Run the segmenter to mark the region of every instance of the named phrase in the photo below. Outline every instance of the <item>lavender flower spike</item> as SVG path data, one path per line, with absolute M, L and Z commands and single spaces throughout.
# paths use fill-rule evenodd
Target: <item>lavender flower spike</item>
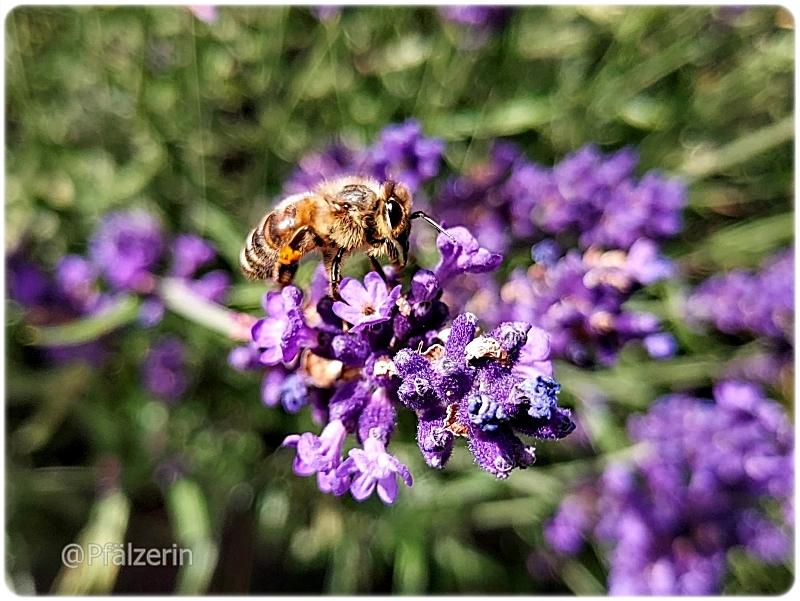
M 491 252 L 484 248 L 480 247 L 477 241 L 465 227 L 453 227 L 446 231 L 456 240 L 456 244 L 447 236 L 440 234 L 437 239 L 437 246 L 441 254 L 441 259 L 433 271 L 438 281 L 442 286 L 458 275 L 465 273 L 482 273 L 496 270 L 502 261 L 502 256 Z
M 380 499 L 388 506 L 395 501 L 398 490 L 396 476 L 400 475 L 408 487 L 412 486 L 412 479 L 407 467 L 394 457 L 386 453 L 384 444 L 375 437 L 371 436 L 364 441 L 364 449 L 350 449 L 349 456 L 336 471 L 336 475 L 340 477 L 354 475 L 350 488 L 351 493 L 357 501 L 362 501 L 369 497 L 376 488 Z
M 257 346 L 262 349 L 260 360 L 263 364 L 272 365 L 293 360 L 298 354 L 301 347 L 310 347 L 316 344 L 317 336 L 314 330 L 306 325 L 301 308 L 302 294 L 298 289 L 292 286 L 288 286 L 280 292 L 272 291 L 265 295 L 263 305 L 269 317 L 260 320 L 252 327 L 252 337 Z
M 358 280 L 346 277 L 339 287 L 339 293 L 344 302 L 338 301 L 333 304 L 333 312 L 339 317 L 352 325 L 351 332 L 359 332 L 368 326 L 389 321 L 392 309 L 395 305 L 400 294 L 401 286 L 396 286 L 390 291 L 378 273 L 370 272 L 364 277 L 364 286 Z

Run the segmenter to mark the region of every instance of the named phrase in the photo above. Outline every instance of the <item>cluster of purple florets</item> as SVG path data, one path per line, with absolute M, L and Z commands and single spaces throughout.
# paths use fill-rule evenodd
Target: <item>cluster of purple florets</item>
M 759 388 L 751 384 L 729 381 L 714 387 L 714 401 L 675 395 L 658 400 L 647 414 L 629 417 L 628 430 L 633 442 L 641 447 L 638 460 L 610 465 L 597 483 L 565 497 L 557 515 L 545 526 L 545 536 L 552 548 L 562 555 L 574 555 L 591 536 L 610 548 L 608 592 L 617 595 L 705 595 L 718 593 L 726 568 L 726 551 L 735 546 L 743 546 L 754 557 L 766 563 L 779 563 L 792 557 L 794 512 L 793 428 L 780 404 L 765 397 Z
M 465 436 L 479 466 L 503 479 L 514 467 L 525 468 L 534 462 L 533 449 L 518 438 L 515 432 L 538 438 L 563 438 L 574 428 L 569 411 L 557 406 L 558 385 L 551 377 L 548 336 L 543 331 L 522 323 L 502 324 L 486 337 L 478 335 L 476 317 L 466 314 L 456 318 L 449 329 L 442 330 L 450 314 L 442 300 L 442 283 L 466 273 L 485 273 L 498 267 L 501 258 L 480 247 L 465 228 L 454 228 L 437 239 L 442 258 L 433 271 L 420 270 L 413 276 L 409 290 L 404 294 L 391 273 L 369 272 L 362 282 L 348 277 L 339 286 L 340 301 L 319 293 L 328 284 L 323 271 L 319 269 L 310 293 L 316 304 L 304 304 L 302 292 L 292 286 L 265 295 L 264 307 L 268 315 L 253 326 L 251 344 L 232 350 L 229 362 L 237 368 L 272 366 L 264 376 L 263 399 L 268 406 L 280 403 L 291 413 L 310 403 L 315 421 L 326 425 L 319 436 L 309 433 L 289 436 L 283 444 L 297 448 L 294 470 L 298 475 L 316 475 L 319 489 L 338 496 L 348 491 L 361 501 L 375 490 L 385 503 L 395 501 L 398 474 L 408 486 L 412 483 L 407 468 L 385 451 L 396 424 L 396 408 L 404 405 L 417 413 L 419 424 L 418 444 L 428 464 L 439 469 L 448 461 L 456 436 Z M 343 443 L 351 433 L 361 446 L 342 456 Z
M 794 309 L 794 249 L 788 249 L 766 260 L 759 273 L 752 273 L 742 270 L 735 270 L 723 275 L 713 276 L 698 286 L 687 301 L 686 309 L 688 317 L 693 320 L 713 323 L 719 331 L 729 334 L 751 333 L 757 336 L 793 341 Z
M 181 234 L 168 242 L 159 222 L 154 216 L 143 210 L 106 213 L 88 244 L 88 256 L 69 254 L 59 259 L 52 279 L 40 269 L 20 256 L 9 257 L 8 279 L 11 297 L 27 308 L 33 322 L 43 325 L 99 314 L 110 307 L 121 294 L 134 294 L 142 298 L 138 322 L 147 327 L 155 326 L 163 319 L 165 307 L 158 293 L 159 277 L 175 278 L 184 282 L 192 293 L 211 302 L 220 303 L 224 301 L 230 282 L 230 275 L 222 269 L 207 270 L 217 258 L 214 245 L 194 235 Z M 141 369 L 146 389 L 155 395 L 166 400 L 177 399 L 186 389 L 185 356 L 181 342 L 175 337 L 164 337 L 154 341 Z M 102 345 L 96 341 L 67 347 L 49 347 L 46 355 L 57 360 L 69 360 L 81 357 L 98 361 L 103 358 Z
M 581 365 L 612 364 L 622 346 L 632 340 L 640 340 L 653 358 L 670 357 L 678 348 L 672 335 L 662 331 L 660 320 L 655 315 L 632 312 L 623 306 L 636 290 L 674 275 L 674 265 L 659 254 L 658 242 L 677 233 L 681 226 L 681 211 L 687 200 L 684 184 L 652 172 L 637 181 L 632 174 L 639 158 L 629 147 L 606 157 L 592 144 L 566 157 L 552 169 L 530 162 L 516 145 L 500 141 L 492 146 L 489 160 L 472 168 L 467 174 L 447 180 L 436 195 L 435 211 L 445 222 L 463 224 L 471 228 L 480 243 L 497 252 L 524 241 L 532 241 L 544 232 L 558 237 L 541 239 L 530 247 L 533 264 L 526 270 L 518 267 L 502 287 L 485 277 L 476 288 L 473 282 L 458 282 L 463 289 L 450 291 L 454 306 L 483 312 L 490 323 L 517 319 L 541 325 L 553 336 L 553 355 Z
M 413 194 L 421 184 L 438 175 L 445 144 L 440 139 L 425 137 L 422 133 L 420 123 L 412 119 L 401 124 L 387 126 L 381 131 L 378 141 L 366 148 L 351 147 L 343 143 L 338 143 L 319 153 L 313 153 L 301 159 L 298 168 L 286 182 L 284 188 L 287 193 L 297 193 L 309 190 L 321 181 L 355 173 L 371 176 L 381 181 L 391 179 L 405 183 Z
M 759 272 L 753 273 L 742 270 L 734 270 L 726 274 L 713 276 L 699 285 L 688 298 L 685 307 L 687 319 L 696 325 L 712 324 L 723 333 L 748 339 L 756 336 L 756 349 L 731 361 L 727 369 L 728 376 L 748 379 L 771 385 L 784 381 L 790 384 L 793 379 L 794 351 L 794 248 L 789 248 L 765 260 Z

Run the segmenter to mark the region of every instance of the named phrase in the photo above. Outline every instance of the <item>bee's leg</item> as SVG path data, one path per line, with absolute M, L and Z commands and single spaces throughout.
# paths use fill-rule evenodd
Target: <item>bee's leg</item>
M 379 274 L 388 288 L 390 284 L 382 266 L 375 257 L 370 256 L 371 265 L 373 270 Z
M 329 271 L 331 295 L 335 300 L 341 300 L 338 290 L 339 284 L 341 280 L 341 265 L 345 252 L 344 248 L 339 248 L 336 254 L 330 262 L 329 267 Z
M 304 226 L 296 230 L 289 242 L 280 249 L 278 257 L 278 267 L 277 280 L 279 284 L 286 285 L 292 282 L 297 270 L 300 258 L 304 255 L 300 249 L 306 237 L 309 232 L 314 233 L 310 226 Z

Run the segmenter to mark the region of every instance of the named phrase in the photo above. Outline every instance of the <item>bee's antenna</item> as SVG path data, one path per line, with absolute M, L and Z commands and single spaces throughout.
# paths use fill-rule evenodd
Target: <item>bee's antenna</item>
M 441 225 L 440 225 L 429 216 L 422 211 L 416 211 L 410 215 L 410 221 L 418 218 L 422 218 L 435 228 L 439 232 L 443 234 L 451 240 L 455 244 L 459 244 L 453 237 L 453 236 L 443 229 Z

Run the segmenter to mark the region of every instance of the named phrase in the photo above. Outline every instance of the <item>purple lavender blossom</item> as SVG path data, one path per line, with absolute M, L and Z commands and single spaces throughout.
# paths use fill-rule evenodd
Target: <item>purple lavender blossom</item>
M 625 148 L 605 158 L 596 146 L 589 145 L 566 157 L 552 169 L 548 184 L 530 192 L 539 196 L 534 202 L 534 223 L 546 231 L 556 233 L 568 228 L 575 229 L 583 249 L 594 245 L 609 249 L 616 248 L 626 250 L 639 238 L 658 240 L 675 235 L 682 226 L 680 213 L 687 201 L 686 187 L 677 179 L 667 179 L 654 172 L 647 173 L 638 183 L 630 177 L 637 160 L 636 154 L 630 148 Z
M 324 180 L 328 180 L 347 175 L 360 174 L 366 174 L 370 172 L 367 162 L 369 150 L 361 148 L 352 148 L 343 142 L 338 141 L 323 151 L 311 153 L 301 159 L 297 168 L 284 185 L 284 191 L 288 194 L 302 193 L 312 189 Z
M 212 302 L 220 304 L 224 304 L 227 293 L 231 283 L 231 279 L 229 274 L 222 270 L 214 270 L 196 279 L 187 282 L 189 289 L 198 296 Z
M 661 359 L 671 357 L 677 352 L 677 342 L 672 334 L 666 333 L 656 333 L 646 336 L 643 341 L 645 348 L 650 356 L 657 359 Z
M 402 124 L 386 126 L 381 132 L 379 139 L 370 150 L 370 163 L 372 174 L 380 180 L 393 180 L 403 182 L 413 194 L 423 182 L 434 177 L 438 174 L 440 162 L 444 151 L 444 144 L 442 140 L 424 137 L 419 122 L 411 119 Z
M 309 476 L 318 473 L 325 473 L 336 469 L 341 464 L 342 447 L 347 436 L 347 430 L 343 422 L 339 420 L 333 420 L 326 426 L 321 434 L 317 436 L 307 432 L 300 435 L 288 435 L 281 445 L 295 447 L 297 451 L 293 466 L 294 473 L 300 476 Z
M 301 348 L 315 345 L 317 341 L 317 335 L 315 331 L 306 325 L 301 306 L 302 294 L 296 287 L 288 286 L 280 292 L 274 291 L 268 292 L 265 296 L 262 304 L 265 311 L 269 316 L 258 321 L 252 328 L 253 341 L 261 350 L 261 362 L 266 365 L 276 365 L 281 362 L 290 362 L 297 356 Z
M 176 337 L 166 336 L 155 341 L 148 353 L 142 368 L 142 374 L 145 388 L 152 394 L 170 402 L 177 400 L 185 391 L 187 387 L 187 379 L 185 373 L 185 355 L 183 343 Z
M 422 184 L 437 175 L 445 145 L 440 139 L 424 137 L 419 122 L 413 119 L 397 125 L 389 125 L 382 129 L 376 142 L 367 148 L 353 148 L 340 140 L 321 152 L 314 152 L 301 159 L 299 166 L 286 183 L 283 190 L 287 193 L 301 193 L 313 188 L 323 181 L 346 175 L 359 175 L 370 176 L 382 181 L 390 179 L 404 183 L 413 194 Z
M 91 266 L 81 262 L 78 257 L 70 257 L 58 271 L 55 278 L 51 278 L 46 272 L 24 257 L 20 250 L 7 257 L 6 263 L 6 280 L 9 297 L 24 307 L 26 321 L 36 325 L 51 325 L 101 311 L 108 300 L 108 296 L 98 292 L 92 280 Z M 41 349 L 43 359 L 48 363 L 58 364 L 81 360 L 97 366 L 107 356 L 104 349 L 105 341 L 101 339 L 74 345 L 45 347 Z
M 445 464 L 457 436 L 465 436 L 478 466 L 500 478 L 507 478 L 512 469 L 529 467 L 535 460 L 534 450 L 517 437 L 516 432 L 539 438 L 563 438 L 574 429 L 569 410 L 558 407 L 556 400 L 558 384 L 539 375 L 536 380 L 527 380 L 513 372 L 519 362 L 521 349 L 527 344 L 530 325 L 522 323 L 503 323 L 486 336 L 477 336 L 477 320 L 472 314 L 462 314 L 454 320 L 444 346 L 431 355 L 402 348 L 395 357 L 395 364 L 402 383 L 397 393 L 401 401 L 417 413 L 419 420 L 418 444 L 429 465 L 439 468 Z M 531 346 L 547 347 L 546 341 L 534 341 Z
M 475 165 L 464 175 L 446 180 L 436 194 L 436 214 L 442 221 L 452 225 L 463 225 L 468 227 L 480 245 L 495 253 L 506 253 L 511 241 L 508 233 L 518 237 L 528 237 L 534 232 L 530 217 L 531 207 L 526 204 L 528 187 L 535 187 L 536 182 L 527 182 L 521 186 L 522 173 L 527 165 L 521 149 L 515 145 L 504 141 L 492 143 L 488 160 Z
M 448 237 L 440 233 L 437 238 L 437 245 L 441 254 L 440 261 L 434 269 L 434 273 L 440 284 L 444 285 L 458 275 L 466 273 L 485 273 L 497 269 L 502 261 L 502 256 L 490 252 L 486 249 L 482 248 L 466 228 L 456 227 L 446 230 L 455 239 L 455 243 Z
M 730 381 L 714 387 L 715 402 L 673 394 L 656 402 L 647 414 L 630 416 L 628 423 L 629 435 L 644 451 L 630 464 L 611 464 L 594 487 L 594 494 L 581 494 L 581 507 L 571 505 L 573 496 L 567 496 L 555 519 L 545 526 L 545 537 L 559 553 L 571 555 L 579 550 L 583 539 L 593 536 L 610 549 L 609 593 L 613 595 L 719 595 L 726 568 L 726 552 L 735 546 L 744 546 L 751 555 L 766 563 L 784 562 L 792 554 L 791 527 L 794 488 L 793 447 L 793 428 L 781 406 L 766 397 L 753 384 Z M 767 501 L 781 506 L 783 516 L 768 516 L 761 510 Z
M 126 212 L 114 212 L 105 215 L 98 229 L 89 241 L 89 255 L 93 263 L 112 287 L 118 290 L 130 290 L 147 293 L 154 289 L 155 281 L 152 272 L 161 256 L 163 245 L 163 238 L 159 222 L 147 212 L 140 210 Z
M 52 287 L 47 276 L 44 271 L 32 262 L 28 260 L 18 251 L 6 257 L 6 284 L 9 297 L 24 307 L 32 307 L 45 303 L 52 292 Z
M 627 311 L 624 307 L 625 302 L 637 288 L 650 283 L 671 273 L 671 265 L 658 255 L 647 240 L 638 240 L 628 253 L 619 250 L 602 252 L 591 248 L 582 255 L 576 250 L 570 251 L 549 269 L 535 263 L 526 273 L 516 269 L 499 292 L 504 318 L 537 323 L 550 334 L 553 354 L 580 365 L 586 365 L 596 362 L 608 365 L 614 362 L 620 347 L 632 340 L 641 340 L 660 331 L 660 322 L 655 316 Z
M 169 273 L 170 276 L 187 279 L 192 277 L 198 269 L 214 260 L 216 256 L 216 250 L 213 244 L 197 236 L 188 234 L 177 235 L 171 245 L 172 263 Z
M 376 488 L 378 496 L 387 505 L 393 504 L 398 493 L 397 476 L 401 477 L 407 486 L 412 486 L 412 479 L 407 467 L 386 452 L 384 443 L 377 438 L 370 436 L 364 442 L 363 449 L 353 449 L 349 451 L 349 457 L 336 469 L 336 476 L 342 478 L 350 475 L 353 479 L 350 486 L 351 495 L 358 501 L 362 501 L 369 497 Z
M 140 306 L 138 320 L 142 326 L 148 328 L 153 327 L 162 321 L 166 308 L 163 302 L 159 297 L 153 296 L 149 296 L 143 300 Z
M 401 286 L 397 285 L 389 292 L 386 284 L 378 273 L 371 271 L 364 277 L 364 284 L 353 278 L 345 278 L 339 286 L 339 291 L 342 301 L 335 302 L 332 309 L 335 314 L 352 325 L 351 332 L 359 332 L 370 326 L 389 321 L 391 313 L 400 295 Z
M 793 342 L 794 300 L 794 255 L 792 248 L 766 259 L 759 273 L 735 270 L 723 275 L 713 276 L 698 287 L 687 301 L 686 308 L 687 317 L 692 320 L 711 322 L 722 332 L 733 334 L 750 331 L 755 335 Z
M 80 314 L 90 312 L 97 306 L 100 299 L 100 295 L 97 285 L 97 271 L 91 263 L 82 257 L 75 255 L 66 255 L 60 259 L 56 267 L 55 281 L 57 286 L 67 299 Z

